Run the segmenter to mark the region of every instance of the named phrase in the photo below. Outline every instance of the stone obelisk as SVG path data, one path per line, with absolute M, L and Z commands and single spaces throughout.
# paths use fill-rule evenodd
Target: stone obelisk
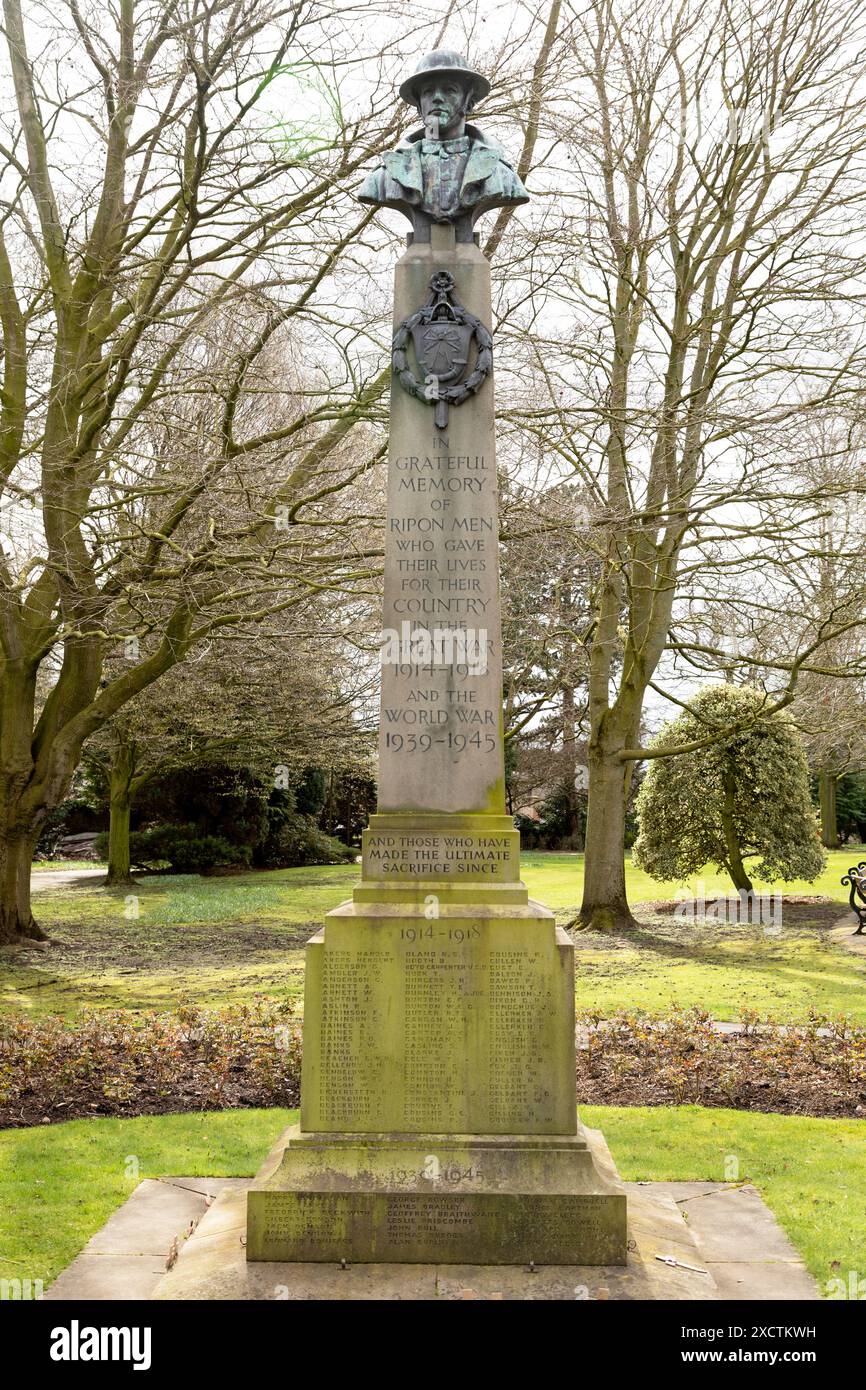
M 519 837 L 505 808 L 496 472 L 489 265 L 472 231 L 481 211 L 527 201 L 522 184 L 500 151 L 464 118 L 488 84 L 455 53 L 430 54 L 400 90 L 425 118 L 424 131 L 388 156 L 366 183 L 361 198 L 406 212 L 414 231 L 396 269 L 385 566 L 378 810 L 363 838 L 362 882 L 307 945 L 301 1123 L 282 1137 L 248 1194 L 248 1260 L 458 1263 L 622 1264 L 626 1258 L 625 1195 L 611 1167 L 578 1123 L 575 1102 L 573 947 L 548 910 L 529 899 L 519 871 Z

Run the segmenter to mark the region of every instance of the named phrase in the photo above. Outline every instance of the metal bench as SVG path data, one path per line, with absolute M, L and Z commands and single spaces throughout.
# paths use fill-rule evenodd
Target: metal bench
M 858 864 L 851 867 L 841 880 L 842 885 L 850 885 L 849 906 L 856 915 L 859 923 L 854 935 L 863 934 L 866 923 L 866 861 L 862 861 Z

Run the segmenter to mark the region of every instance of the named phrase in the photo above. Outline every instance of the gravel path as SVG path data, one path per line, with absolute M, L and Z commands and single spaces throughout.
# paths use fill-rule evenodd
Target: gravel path
M 860 935 L 855 935 L 856 921 L 854 914 L 850 913 L 840 921 L 838 925 L 832 929 L 831 934 L 833 941 L 857 955 L 866 956 L 866 932 Z
M 93 878 L 105 878 L 106 868 L 83 868 L 78 870 L 34 871 L 31 875 L 31 893 L 78 883 Z

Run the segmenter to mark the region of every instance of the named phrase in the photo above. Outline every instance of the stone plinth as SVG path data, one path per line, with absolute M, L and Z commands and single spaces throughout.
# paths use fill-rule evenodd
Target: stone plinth
M 575 1132 L 575 1074 L 572 946 L 565 933 L 556 931 L 551 914 L 536 904 L 468 907 L 442 904 L 433 920 L 406 904 L 348 904 L 328 916 L 325 931 L 307 947 L 301 1125 L 309 1131 L 566 1134 Z
M 618 1265 L 626 1260 L 626 1205 L 624 1191 L 611 1167 L 602 1168 L 576 1119 L 573 945 L 548 910 L 530 900 L 522 883 L 475 886 L 421 880 L 388 884 L 392 899 L 382 902 L 383 885 L 361 885 L 354 900 L 333 911 L 307 947 L 301 1125 L 287 1132 L 249 1190 L 247 1248 L 248 1260 L 503 1264 Z M 484 893 L 483 904 L 461 900 L 471 891 Z M 495 902 L 497 886 L 509 899 Z
M 574 1137 L 507 1135 L 306 1134 L 297 1127 L 288 1131 L 248 1193 L 247 1260 L 384 1263 L 614 1265 L 626 1262 L 626 1197 L 621 1184 L 597 1171 L 592 1150 L 582 1132 Z

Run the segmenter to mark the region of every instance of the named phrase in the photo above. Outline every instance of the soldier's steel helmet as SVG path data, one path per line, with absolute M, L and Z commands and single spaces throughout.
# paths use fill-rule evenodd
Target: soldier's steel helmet
M 451 50 L 437 50 L 426 55 L 420 60 L 413 74 L 400 85 L 399 94 L 406 103 L 415 106 L 419 106 L 419 89 L 422 83 L 437 77 L 458 77 L 467 82 L 474 102 L 482 99 L 490 90 L 490 83 L 482 75 L 471 68 L 465 58 Z

